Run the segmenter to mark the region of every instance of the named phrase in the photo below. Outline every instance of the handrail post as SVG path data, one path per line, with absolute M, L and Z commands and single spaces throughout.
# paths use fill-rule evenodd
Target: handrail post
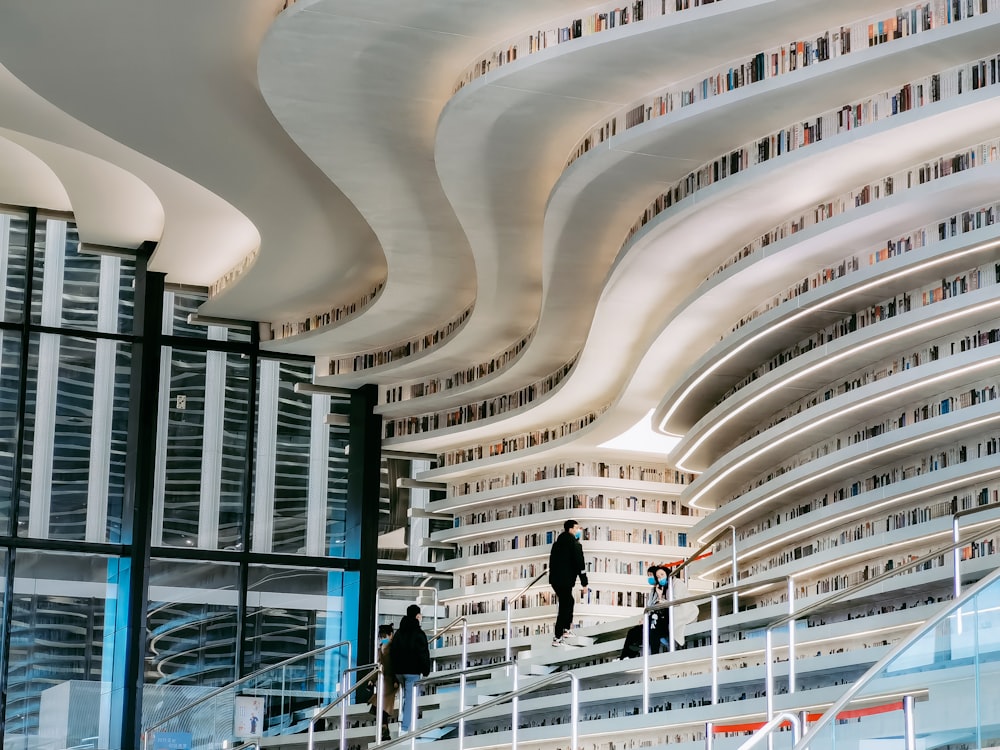
M 642 713 L 645 714 L 649 713 L 650 706 L 649 689 L 649 650 L 650 645 L 649 640 L 649 612 L 644 610 L 643 617 L 643 641 L 642 646 L 643 650 L 642 693 Z
M 707 722 L 705 726 L 705 750 L 713 750 L 714 738 L 714 726 L 713 722 Z
M 790 619 L 788 625 L 788 692 L 791 694 L 795 692 L 795 660 L 796 656 L 795 647 L 795 619 Z M 795 614 L 794 576 L 788 575 L 788 591 L 789 613 L 790 616 Z
M 462 637 L 462 654 L 459 696 L 459 703 L 460 713 L 464 713 L 465 709 L 466 685 L 466 675 L 464 671 L 467 667 L 468 621 L 463 618 Z M 464 746 L 464 737 L 465 721 L 464 716 L 459 719 L 458 728 L 458 750 L 463 750 Z
M 915 722 L 914 721 L 914 697 L 911 695 L 905 695 L 903 699 L 904 731 L 904 746 L 905 750 L 916 750 Z
M 571 750 L 579 750 L 578 743 L 579 704 L 579 680 L 577 676 L 570 672 L 571 686 L 571 717 L 572 729 L 571 733 L 572 741 Z
M 719 653 L 718 630 L 718 597 L 714 595 L 711 598 L 711 653 L 712 675 L 712 704 L 717 706 L 719 695 L 719 686 L 718 667 Z
M 732 568 L 733 583 L 734 587 L 738 584 L 738 572 L 737 547 L 737 531 L 735 526 L 730 526 L 731 534 L 731 546 Z M 732 606 L 734 615 L 738 613 L 739 594 L 735 589 L 732 596 Z
M 766 703 L 766 714 L 769 722 L 773 717 L 773 697 L 774 678 L 773 669 L 773 632 L 771 628 L 768 628 L 765 633 L 765 681 Z
M 375 742 L 376 746 L 381 744 L 382 740 L 383 710 L 383 692 L 386 688 L 385 681 L 385 676 L 380 664 L 379 667 L 379 672 L 377 680 L 376 693 L 376 700 L 377 704 L 376 711 L 377 716 L 375 736 Z
M 954 564 L 953 579 L 953 584 L 954 598 L 959 599 L 961 592 L 961 577 L 960 572 L 961 552 L 961 548 L 956 546 L 953 551 L 953 560 Z M 959 528 L 960 524 L 959 515 L 953 515 L 952 530 L 953 544 L 958 545 L 960 538 L 960 533 Z
M 340 706 L 340 750 L 347 750 L 346 738 L 347 724 L 347 705 L 348 701 L 345 697 L 345 700 L 342 700 Z M 380 715 L 376 717 L 380 719 Z
M 516 695 L 512 698 L 511 731 L 511 750 L 517 750 L 517 736 L 519 719 L 518 700 L 518 696 Z M 513 692 L 516 693 L 518 689 L 518 670 L 515 665 L 513 672 Z
M 675 652 L 675 645 L 674 630 L 675 626 L 673 614 L 674 610 L 672 603 L 674 599 L 673 576 L 668 576 L 668 600 L 672 604 L 667 608 L 668 618 L 668 652 Z
M 512 604 L 509 597 L 505 595 L 504 604 L 506 618 L 505 637 L 505 661 L 511 661 L 511 608 Z M 506 673 L 510 674 L 510 668 L 509 665 L 506 669 Z

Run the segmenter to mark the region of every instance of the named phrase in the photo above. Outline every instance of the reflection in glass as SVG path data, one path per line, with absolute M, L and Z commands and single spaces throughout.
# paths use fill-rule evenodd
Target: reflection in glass
M 118 536 L 124 483 L 128 406 L 130 345 L 122 342 L 84 339 L 53 334 L 34 334 L 30 337 L 25 432 L 26 447 L 22 472 L 20 520 L 28 522 L 24 532 L 32 537 L 103 542 Z
M 17 436 L 17 408 L 20 359 L 20 337 L 18 332 L 0 329 L 0 534 L 11 534 L 10 520 L 13 497 L 14 464 Z
M 38 223 L 34 256 L 32 302 L 32 322 L 43 326 L 63 327 L 111 332 L 131 332 L 136 264 L 133 259 L 107 255 L 81 254 L 79 238 L 75 224 L 54 220 Z
M 236 354 L 213 351 L 204 352 L 165 348 L 164 352 L 170 375 L 161 381 L 160 439 L 158 447 L 156 505 L 163 510 L 157 513 L 157 520 L 162 522 L 162 545 L 220 549 L 238 549 L 243 521 L 243 493 L 247 444 L 250 362 Z
M 22 551 L 18 552 L 16 562 L 6 715 L 6 738 L 37 735 L 41 746 L 62 747 L 80 746 L 88 738 L 104 737 L 106 742 L 99 747 L 107 747 L 108 713 L 101 708 L 110 685 L 101 682 L 105 653 L 114 648 L 114 617 L 106 617 L 105 610 L 109 591 L 108 558 L 96 555 Z
M 0 213 L 0 320 L 7 322 L 19 322 L 23 321 L 27 255 L 27 219 L 23 216 Z
M 220 686 L 235 679 L 238 567 L 231 564 L 197 561 L 177 561 L 156 559 L 150 563 L 150 587 L 147 623 L 149 634 L 146 680 L 147 684 L 170 685 Z

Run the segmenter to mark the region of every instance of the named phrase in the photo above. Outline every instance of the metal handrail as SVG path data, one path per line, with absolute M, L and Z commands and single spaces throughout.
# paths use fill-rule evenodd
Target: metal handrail
M 900 573 L 920 566 L 953 550 L 962 546 L 965 542 L 954 542 L 878 575 L 873 578 L 832 594 L 798 611 L 781 618 L 769 625 L 765 633 L 765 668 L 767 716 L 773 717 L 774 680 L 773 667 L 773 630 L 788 624 L 790 631 L 794 626 L 794 622 L 837 601 L 847 598 L 858 591 L 890 579 Z M 986 527 L 975 538 L 981 538 L 1000 531 L 1000 523 Z M 795 659 L 794 642 L 789 642 L 789 664 L 791 670 Z M 790 671 L 789 692 L 794 692 L 794 671 Z
M 308 729 L 307 750 L 314 750 L 315 725 L 329 713 L 336 706 L 341 705 L 340 729 L 340 750 L 346 750 L 346 719 L 347 699 L 363 685 L 372 681 L 377 675 L 381 675 L 381 665 L 376 667 L 337 697 L 334 701 L 320 709 L 309 722 Z M 379 713 L 376 724 L 377 734 L 381 725 L 381 717 Z
M 737 534 L 735 525 L 729 525 L 722 528 L 717 532 L 695 552 L 683 561 L 673 569 L 672 575 L 677 575 L 698 559 L 707 550 L 714 545 L 724 536 L 729 534 L 732 540 L 731 547 L 733 583 L 735 584 L 738 579 L 738 565 L 736 548 Z M 734 591 L 733 608 L 735 612 L 738 608 L 738 599 Z
M 860 678 L 851 685 L 837 701 L 818 719 L 801 740 L 801 748 L 808 748 L 809 744 L 828 723 L 841 712 L 850 701 L 877 675 L 889 664 L 924 635 L 936 627 L 953 613 L 962 608 L 964 604 L 1000 579 L 1000 566 L 967 590 L 959 600 L 950 602 L 952 606 L 942 608 L 937 614 L 925 621 L 903 640 L 893 646 L 891 650 L 877 662 Z
M 516 593 L 504 597 L 504 606 L 506 617 L 506 625 L 505 634 L 506 638 L 505 649 L 505 661 L 510 662 L 512 658 L 511 651 L 512 628 L 511 617 L 512 601 L 523 594 L 544 577 L 547 573 L 549 569 L 545 568 L 534 578 L 526 585 Z
M 462 615 L 457 617 L 441 628 L 431 633 L 428 637 L 429 640 L 435 640 L 451 630 L 456 625 L 462 623 L 462 634 L 461 667 L 466 667 L 468 662 L 468 620 L 466 616 Z M 432 661 L 433 668 L 432 671 L 437 671 L 437 660 L 435 656 Z
M 960 522 L 965 517 L 989 510 L 996 510 L 1000 507 L 996 504 L 991 505 L 987 504 L 955 512 L 952 517 L 952 536 L 953 542 L 957 544 L 960 538 Z M 961 561 L 961 547 L 956 547 L 953 552 L 954 572 L 954 586 L 953 593 L 956 598 L 960 596 L 961 590 L 961 582 L 960 578 L 959 565 Z
M 721 597 L 732 594 L 735 600 L 741 590 L 758 590 L 780 583 L 785 584 L 791 581 L 791 576 L 783 576 L 763 580 L 743 583 L 713 590 L 709 592 L 657 603 L 644 608 L 642 616 L 643 634 L 642 654 L 643 662 L 643 694 L 642 713 L 649 713 L 649 615 L 662 610 L 671 609 L 676 605 L 701 602 L 710 599 L 712 612 L 710 629 L 712 649 L 711 661 L 712 667 L 712 705 L 718 702 L 718 602 Z M 670 647 L 673 652 L 673 625 L 671 612 Z
M 431 674 L 416 681 L 413 688 L 415 691 L 420 684 L 428 685 L 438 682 L 442 682 L 458 677 L 460 686 L 459 693 L 459 711 L 465 710 L 466 677 L 471 674 L 476 674 L 484 672 L 490 672 L 502 667 L 507 668 L 515 662 L 500 662 L 494 664 L 471 667 L 464 666 L 460 669 Z M 458 725 L 458 750 L 462 750 L 464 746 L 464 718 L 460 718 Z M 416 699 L 409 701 L 412 709 L 410 726 L 416 726 Z
M 571 748 L 578 747 L 578 728 L 579 678 L 571 671 L 553 673 L 530 685 L 520 688 L 516 687 L 516 669 L 515 672 L 515 688 L 509 692 L 483 703 L 435 721 L 423 728 L 415 729 L 388 742 L 381 744 L 381 749 L 408 742 L 414 747 L 416 738 L 430 731 L 454 724 L 472 715 L 509 701 L 513 701 L 511 750 L 517 750 L 517 738 L 516 740 L 518 717 L 516 706 L 516 698 L 562 679 L 570 679 L 572 684 L 571 711 Z M 510 666 L 505 662 L 479 667 L 471 668 L 466 672 L 491 671 L 499 667 Z
M 294 656 L 272 665 L 258 670 L 244 677 L 238 679 L 211 692 L 199 698 L 179 709 L 157 723 L 143 729 L 144 739 L 144 747 L 148 747 L 148 738 L 152 732 L 178 716 L 186 712 L 192 708 L 265 673 L 288 665 L 299 660 L 314 656 L 333 649 L 347 646 L 347 663 L 350 664 L 352 652 L 352 646 L 350 641 L 341 641 Z
M 745 742 L 740 745 L 738 750 L 750 750 L 766 738 L 770 740 L 770 734 L 786 722 L 791 723 L 793 734 L 793 742 L 798 743 L 802 736 L 802 720 L 796 714 L 788 712 L 782 712 L 767 722 Z

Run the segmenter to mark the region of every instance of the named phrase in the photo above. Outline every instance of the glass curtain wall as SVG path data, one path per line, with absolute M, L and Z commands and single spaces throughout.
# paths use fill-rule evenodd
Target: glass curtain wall
M 0 213 L 0 584 L 4 588 L 0 644 L 0 690 L 7 694 L 0 725 L 4 748 L 81 747 L 118 749 L 125 720 L 113 691 L 121 688 L 126 661 L 137 660 L 145 684 L 140 725 L 146 727 L 215 687 L 299 653 L 357 637 L 357 617 L 344 616 L 344 591 L 358 588 L 359 557 L 350 541 L 347 460 L 350 426 L 325 424 L 331 410 L 348 413 L 350 397 L 297 394 L 294 385 L 312 381 L 311 361 L 272 358 L 258 348 L 253 327 L 204 326 L 188 319 L 206 299 L 197 290 L 167 288 L 162 297 L 162 329 L 140 331 L 136 312 L 145 291 L 143 257 L 86 254 L 70 217 L 46 217 L 27 210 L 22 214 Z M 147 446 L 153 478 L 146 497 L 131 491 L 129 446 L 137 442 Z M 148 341 L 159 342 L 156 394 L 137 393 L 136 363 Z M 128 638 L 131 590 L 125 580 L 144 580 L 145 621 L 140 639 Z M 320 679 L 335 684 L 346 664 L 346 654 L 333 649 Z M 149 541 L 136 547 L 131 537 L 135 512 L 149 515 Z M 135 424 L 135 402 L 145 397 L 155 406 L 155 424 Z

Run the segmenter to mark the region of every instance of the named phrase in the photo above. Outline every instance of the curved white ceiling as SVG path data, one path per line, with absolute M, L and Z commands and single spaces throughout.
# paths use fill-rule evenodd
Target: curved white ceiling
M 284 11 L 281 0 L 177 0 L 156 3 L 94 0 L 73 3 L 25 2 L 3 10 L 0 42 L 0 201 L 75 210 L 84 240 L 106 244 L 160 243 L 152 266 L 177 282 L 209 285 L 259 247 L 254 265 L 203 309 L 206 314 L 273 321 L 291 320 L 353 302 L 383 280 L 386 288 L 368 310 L 342 325 L 269 345 L 276 349 L 334 356 L 386 345 L 432 331 L 474 305 L 468 324 L 437 351 L 392 370 L 386 380 L 450 373 L 498 354 L 538 325 L 533 342 L 510 370 L 469 391 L 479 397 L 513 390 L 549 374 L 583 349 L 577 368 L 542 406 L 460 435 L 414 441 L 426 450 L 561 421 L 615 401 L 619 407 L 586 432 L 593 443 L 608 438 L 650 410 L 731 319 L 760 300 L 740 295 L 696 316 L 674 315 L 708 272 L 756 233 L 832 193 L 996 127 L 1000 117 L 990 104 L 952 117 L 948 137 L 921 125 L 858 139 L 848 148 L 820 149 L 705 193 L 620 256 L 621 242 L 641 211 L 658 193 L 698 165 L 769 131 L 837 104 L 864 80 L 875 90 L 905 82 L 919 64 L 932 71 L 975 53 L 965 44 L 940 45 L 897 64 L 876 50 L 865 72 L 801 74 L 798 86 L 774 82 L 650 124 L 566 167 L 566 157 L 592 126 L 645 94 L 766 46 L 813 34 L 852 17 L 896 8 L 887 0 L 731 0 L 557 46 L 482 76 L 453 95 L 454 84 L 477 55 L 515 34 L 593 6 L 592 0 L 418 0 L 301 0 Z M 430 398 L 408 407 L 417 412 L 435 408 Z M 966 38 L 988 44 L 990 30 Z

